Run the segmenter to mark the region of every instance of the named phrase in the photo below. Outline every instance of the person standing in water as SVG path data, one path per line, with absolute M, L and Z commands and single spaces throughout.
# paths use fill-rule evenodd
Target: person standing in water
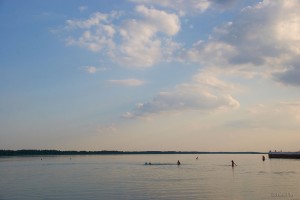
M 262 157 L 262 161 L 265 161 L 265 156 L 263 155 Z
M 231 162 L 232 167 L 237 166 L 233 160 Z
M 179 160 L 178 159 L 177 164 L 179 166 L 181 164 Z

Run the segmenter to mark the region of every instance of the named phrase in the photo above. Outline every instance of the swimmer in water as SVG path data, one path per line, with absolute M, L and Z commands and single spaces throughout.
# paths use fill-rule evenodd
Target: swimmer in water
M 233 160 L 230 162 L 232 163 L 232 167 L 237 166 Z

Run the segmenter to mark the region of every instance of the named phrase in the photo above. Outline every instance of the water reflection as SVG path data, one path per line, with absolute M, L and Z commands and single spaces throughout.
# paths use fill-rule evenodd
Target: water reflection
M 299 187 L 300 173 L 300 162 L 292 160 L 266 160 L 262 163 L 260 155 L 198 155 L 198 160 L 192 155 L 121 155 L 107 156 L 75 156 L 71 158 L 66 156 L 45 157 L 41 161 L 39 157 L 16 157 L 0 159 L 0 199 L 120 199 L 270 199 L 277 194 L 292 193 L 294 199 L 300 199 Z M 235 161 L 239 166 L 231 167 L 231 160 Z M 145 165 L 145 161 L 151 161 L 152 165 Z M 176 160 L 180 160 L 181 166 L 177 166 Z

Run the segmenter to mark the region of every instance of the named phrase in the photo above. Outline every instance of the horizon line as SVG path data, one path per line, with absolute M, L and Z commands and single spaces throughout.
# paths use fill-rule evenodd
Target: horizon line
M 137 154 L 266 154 L 269 152 L 249 151 L 152 151 L 154 150 L 146 151 L 131 151 L 109 150 L 90 151 L 80 150 L 50 150 L 45 149 L 41 150 L 37 149 L 21 149 L 19 150 L 0 150 L 0 156 L 12 156 L 17 155 L 15 156 L 22 155 L 116 155 Z

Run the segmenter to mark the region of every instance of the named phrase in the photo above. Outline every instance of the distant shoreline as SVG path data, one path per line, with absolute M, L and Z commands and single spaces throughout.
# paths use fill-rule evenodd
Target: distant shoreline
M 98 151 L 71 151 L 49 150 L 0 150 L 0 156 L 33 156 L 54 155 L 137 155 L 158 154 L 268 154 L 265 152 L 251 152 L 253 151 L 245 152 L 220 152 L 222 151 L 214 152 L 190 151 L 110 151 L 106 150 Z

